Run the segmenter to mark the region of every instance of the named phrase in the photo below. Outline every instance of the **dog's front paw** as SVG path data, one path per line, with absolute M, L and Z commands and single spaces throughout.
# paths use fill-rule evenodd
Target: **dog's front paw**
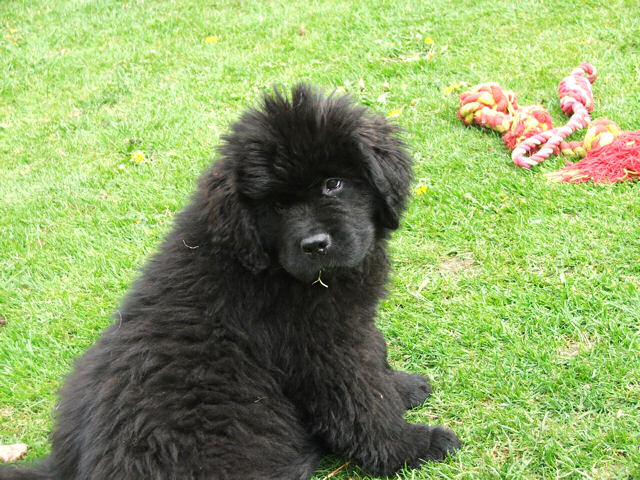
M 406 461 L 407 467 L 414 468 L 418 468 L 422 464 L 429 461 L 441 461 L 451 454 L 461 446 L 460 441 L 455 433 L 441 426 L 418 426 L 420 438 L 417 443 L 417 450 L 413 459 Z
M 394 378 L 396 385 L 396 389 L 402 398 L 405 404 L 405 408 L 408 409 L 422 405 L 427 398 L 431 395 L 431 388 L 428 378 L 424 376 L 400 371 L 394 371 Z
M 430 454 L 432 457 L 426 459 L 442 460 L 459 448 L 460 448 L 461 444 L 460 440 L 454 432 L 441 426 L 431 427 L 431 443 L 429 449 Z
M 406 428 L 401 437 L 394 441 L 387 441 L 379 444 L 374 450 L 362 451 L 356 459 L 364 469 L 376 476 L 388 477 L 396 473 L 404 467 L 417 469 L 423 464 L 430 461 L 442 461 L 462 445 L 455 433 L 445 428 L 440 426 L 433 427 L 424 425 L 406 424 Z

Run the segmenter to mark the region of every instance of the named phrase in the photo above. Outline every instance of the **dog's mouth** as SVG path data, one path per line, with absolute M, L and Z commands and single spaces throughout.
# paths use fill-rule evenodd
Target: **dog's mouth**
M 329 263 L 325 263 L 310 261 L 303 259 L 294 259 L 281 256 L 280 261 L 281 265 L 287 273 L 302 283 L 317 285 L 327 285 L 326 280 L 327 277 L 336 266 Z

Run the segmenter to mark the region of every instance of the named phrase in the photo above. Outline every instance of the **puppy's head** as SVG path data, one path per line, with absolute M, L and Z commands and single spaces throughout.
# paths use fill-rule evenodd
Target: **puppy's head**
M 396 229 L 406 201 L 411 177 L 410 160 L 403 144 L 397 137 L 397 129 L 382 117 L 356 105 L 345 95 L 324 97 L 305 85 L 294 86 L 290 98 L 277 91 L 265 96 L 259 108 L 249 110 L 234 124 L 221 149 L 223 159 L 231 168 L 230 188 L 247 217 L 250 231 L 245 240 L 257 243 L 271 264 L 278 264 L 295 278 L 307 282 L 315 280 L 321 271 L 357 267 L 372 249 L 376 241 L 385 237 L 389 230 Z M 252 267 L 250 260 L 239 258 L 243 263 L 255 271 L 265 267 L 266 261 Z

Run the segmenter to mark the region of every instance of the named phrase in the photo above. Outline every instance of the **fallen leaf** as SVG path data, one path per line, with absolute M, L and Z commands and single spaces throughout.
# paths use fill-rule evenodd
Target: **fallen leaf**
M 19 459 L 26 455 L 28 447 L 29 446 L 21 443 L 17 444 L 8 445 L 4 446 L 0 445 L 0 461 L 5 463 L 14 461 Z

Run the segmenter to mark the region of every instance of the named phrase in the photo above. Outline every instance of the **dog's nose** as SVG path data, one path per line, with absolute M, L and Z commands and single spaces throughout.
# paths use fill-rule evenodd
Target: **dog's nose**
M 331 245 L 331 238 L 328 234 L 324 233 L 317 233 L 319 234 L 312 235 L 303 239 L 300 244 L 301 249 L 305 254 L 312 255 L 325 255 L 330 247 Z

